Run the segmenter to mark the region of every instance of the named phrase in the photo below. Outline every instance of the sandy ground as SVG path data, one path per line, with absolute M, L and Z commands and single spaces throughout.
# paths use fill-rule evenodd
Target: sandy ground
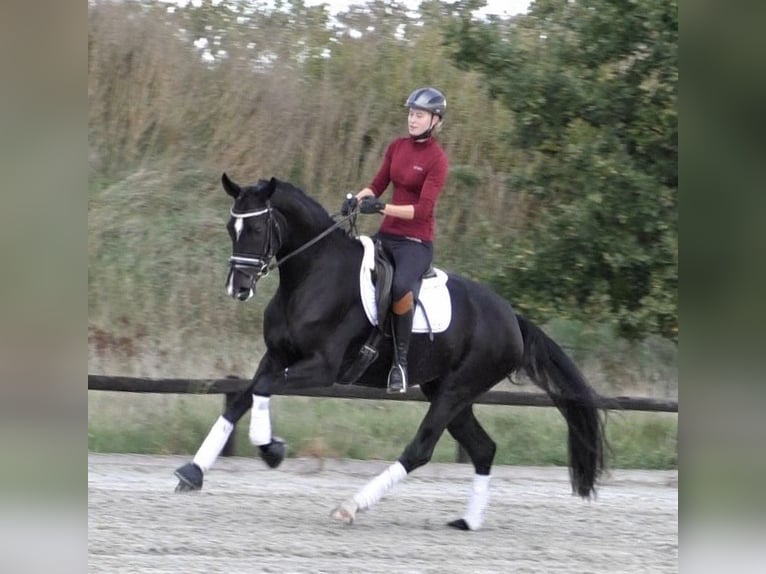
M 322 572 L 375 573 L 639 573 L 656 574 L 678 572 L 678 495 L 676 471 L 615 471 L 604 481 L 597 500 L 589 503 L 571 495 L 565 468 L 497 467 L 493 470 L 492 497 L 483 530 L 462 533 L 444 525 L 462 515 L 472 476 L 471 465 L 431 464 L 419 469 L 392 490 L 376 507 L 359 515 L 351 527 L 329 520 L 329 512 L 389 464 L 385 462 L 339 460 L 289 459 L 278 469 L 269 471 L 259 459 L 222 458 L 206 477 L 202 492 L 175 495 L 174 468 L 188 461 L 187 457 L 88 454 L 88 573 L 318 573 Z

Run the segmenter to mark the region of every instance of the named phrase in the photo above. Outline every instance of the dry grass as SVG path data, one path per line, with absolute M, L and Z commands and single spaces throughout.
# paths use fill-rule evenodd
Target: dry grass
M 290 456 L 316 458 L 318 470 L 327 458 L 395 460 L 413 437 L 427 409 L 426 403 L 337 399 L 321 399 L 277 396 L 271 401 L 273 432 L 287 440 Z M 101 452 L 130 452 L 154 454 L 194 454 L 222 409 L 222 397 L 200 396 L 146 395 L 105 392 L 89 392 L 89 450 Z M 498 446 L 496 464 L 537 465 L 566 465 L 566 426 L 560 414 L 554 409 L 477 405 L 477 417 Z M 677 414 L 645 413 L 611 413 L 607 426 L 607 435 L 612 447 L 609 464 L 613 468 L 674 468 L 677 463 Z M 458 446 L 446 432 L 434 451 L 433 462 L 455 461 Z M 248 414 L 236 428 L 236 455 L 256 456 L 256 449 L 250 445 L 247 436 Z

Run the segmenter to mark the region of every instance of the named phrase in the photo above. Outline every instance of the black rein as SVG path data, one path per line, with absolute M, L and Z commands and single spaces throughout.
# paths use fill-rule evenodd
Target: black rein
M 281 259 L 280 260 L 270 264 L 268 268 L 270 270 L 277 268 L 291 258 L 299 254 L 324 238 L 338 228 L 351 219 L 356 217 L 356 213 L 354 212 L 346 216 L 343 216 L 332 225 L 321 233 Z

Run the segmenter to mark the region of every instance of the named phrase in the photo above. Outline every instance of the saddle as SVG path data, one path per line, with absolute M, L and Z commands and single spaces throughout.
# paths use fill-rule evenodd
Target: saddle
M 378 328 L 385 334 L 390 334 L 390 323 L 388 319 L 390 315 L 392 302 L 392 287 L 394 268 L 392 260 L 380 241 L 376 241 L 374 245 L 374 269 L 372 273 L 372 280 L 375 287 L 375 305 L 377 310 Z M 437 276 L 432 264 L 427 271 L 423 274 L 414 289 L 415 307 L 419 304 L 418 297 L 422 280 Z M 423 307 L 424 316 L 428 323 L 428 316 Z M 430 328 L 428 333 L 432 336 Z
M 374 303 L 363 297 L 366 312 L 371 320 L 370 311 L 374 311 L 376 316 L 366 342 L 362 346 L 356 359 L 339 377 L 338 384 L 351 384 L 357 381 L 377 358 L 379 354 L 378 350 L 384 339 L 391 337 L 391 328 L 389 318 L 391 312 L 393 275 L 394 267 L 389 255 L 378 240 L 374 244 L 369 237 L 359 238 L 365 246 L 368 259 L 362 266 L 361 274 L 371 279 L 374 292 Z M 426 308 L 419 297 L 424 279 L 438 278 L 438 273 L 432 265 L 421 277 L 414 290 L 415 300 L 415 307 L 421 314 L 427 328 L 413 331 L 428 332 L 430 340 L 433 341 L 433 331 Z M 436 330 L 438 333 L 447 327 L 442 321 Z M 364 291 L 364 279 L 361 279 L 362 287 Z

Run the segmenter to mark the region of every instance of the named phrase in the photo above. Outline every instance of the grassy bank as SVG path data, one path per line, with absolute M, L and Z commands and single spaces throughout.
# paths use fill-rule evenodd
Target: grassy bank
M 271 402 L 274 432 L 288 441 L 291 456 L 394 460 L 413 436 L 427 407 L 424 403 L 288 397 L 277 397 Z M 99 452 L 128 452 L 150 454 L 194 454 L 217 415 L 221 413 L 222 397 L 159 395 L 139 395 L 105 392 L 89 392 L 88 449 Z M 555 409 L 477 405 L 477 417 L 498 445 L 496 464 L 521 465 L 566 465 L 566 429 L 563 419 Z M 677 415 L 664 413 L 612 412 L 608 417 L 607 436 L 612 448 L 610 468 L 668 469 L 676 466 Z M 437 462 L 455 461 L 456 443 L 446 434 L 438 444 L 433 460 Z M 247 440 L 247 416 L 237 428 L 237 456 L 252 456 L 255 452 Z

